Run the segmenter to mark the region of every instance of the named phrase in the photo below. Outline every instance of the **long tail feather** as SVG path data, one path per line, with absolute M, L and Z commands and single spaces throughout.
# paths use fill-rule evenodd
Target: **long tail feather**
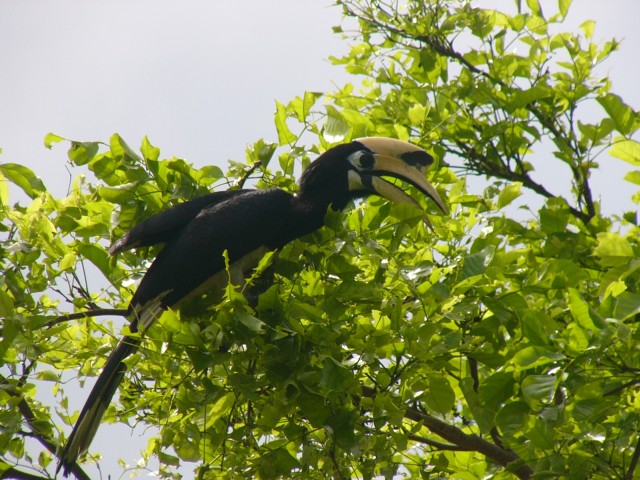
M 124 360 L 136 350 L 140 342 L 138 338 L 123 337 L 108 359 L 106 364 L 91 392 L 83 408 L 71 434 L 61 454 L 56 474 L 62 469 L 65 476 L 69 474 L 78 457 L 87 450 L 101 422 L 102 418 L 112 399 L 126 371 Z
M 86 452 L 94 437 L 104 415 L 117 389 L 123 378 L 127 368 L 124 360 L 138 349 L 140 338 L 136 337 L 124 336 L 109 357 L 85 404 L 61 454 L 55 475 L 62 469 L 65 476 L 69 474 L 80 455 Z M 131 329 L 142 334 L 151 326 L 164 310 L 159 297 L 141 307 L 133 309 Z

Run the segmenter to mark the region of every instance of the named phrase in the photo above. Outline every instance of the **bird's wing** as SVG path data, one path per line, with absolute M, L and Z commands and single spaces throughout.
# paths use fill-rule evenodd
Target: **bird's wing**
M 218 201 L 205 207 L 195 214 L 191 209 L 182 210 L 188 219 L 177 219 L 175 209 L 168 220 L 173 225 L 183 225 L 182 229 L 172 234 L 167 243 L 145 275 L 131 301 L 131 331 L 144 330 L 152 324 L 165 308 L 173 306 L 198 289 L 219 271 L 224 272 L 225 264 L 223 253 L 227 251 L 231 263 L 238 262 L 265 248 L 275 248 L 281 246 L 272 239 L 281 237 L 283 225 L 288 224 L 292 195 L 279 190 L 248 190 L 240 194 L 229 195 L 224 201 Z M 104 414 L 126 371 L 125 359 L 138 349 L 140 338 L 124 337 L 109 357 L 81 412 L 77 422 L 61 454 L 58 470 L 62 469 L 67 476 L 78 457 L 88 449 Z M 154 232 L 163 232 L 162 225 L 157 224 Z
M 146 273 L 131 301 L 131 305 L 134 310 L 145 306 L 148 302 L 160 299 L 162 307 L 171 307 L 201 287 L 218 272 L 224 271 L 225 265 L 223 254 L 227 251 L 230 263 L 238 262 L 262 247 L 272 249 L 281 246 L 274 243 L 273 239 L 282 235 L 281 231 L 290 217 L 292 196 L 284 191 L 275 190 L 252 190 L 231 197 L 222 202 L 209 206 L 198 213 L 160 253 Z
M 138 224 L 110 248 L 111 255 L 138 247 L 148 246 L 169 241 L 173 238 L 192 220 L 205 208 L 221 203 L 237 195 L 244 194 L 252 190 L 229 190 L 225 191 L 214 192 L 179 204 L 150 217 Z

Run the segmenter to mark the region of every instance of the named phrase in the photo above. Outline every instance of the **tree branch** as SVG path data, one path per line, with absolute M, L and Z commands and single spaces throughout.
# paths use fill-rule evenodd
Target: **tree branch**
M 36 423 L 37 419 L 32 409 L 25 399 L 23 395 L 15 391 L 16 385 L 11 385 L 6 377 L 0 374 L 0 385 L 6 385 L 9 387 L 3 390 L 9 394 L 9 395 L 20 399 L 18 406 L 19 410 L 29 426 L 33 433 L 33 437 L 51 453 L 57 457 L 57 446 L 43 433 L 39 429 Z M 29 477 L 30 474 L 11 468 L 0 478 L 43 478 L 38 476 L 33 476 Z M 80 480 L 91 480 L 89 476 L 85 473 L 83 469 L 76 464 L 70 469 L 75 477 Z M 12 475 L 23 475 L 21 476 L 6 476 L 8 472 L 13 470 Z M 25 382 L 21 381 L 17 385 L 19 388 Z
M 634 473 L 640 459 L 640 437 L 639 437 L 635 447 L 631 462 L 628 470 L 625 477 L 626 479 L 631 480 L 634 478 Z
M 50 477 L 46 477 L 22 471 L 14 467 L 10 467 L 10 468 L 3 472 L 0 478 L 4 480 L 5 479 L 30 480 L 50 480 Z
M 256 161 L 250 168 L 246 170 L 246 171 L 241 178 L 239 178 L 235 185 L 235 186 L 239 188 L 243 188 L 245 183 L 248 179 L 255 171 L 257 169 L 262 166 L 262 162 L 260 161 Z
M 404 417 L 408 419 L 421 423 L 432 431 L 452 444 L 467 451 L 475 451 L 482 454 L 502 466 L 507 467 L 510 465 L 519 465 L 512 471 L 516 476 L 522 480 L 526 480 L 530 479 L 534 472 L 518 455 L 511 451 L 497 446 L 487 441 L 476 435 L 467 434 L 456 427 L 450 425 L 443 421 L 432 416 L 419 411 L 415 408 L 407 407 Z M 369 387 L 362 387 L 363 396 L 371 398 L 375 397 L 376 391 Z
M 83 318 L 114 315 L 115 316 L 122 316 L 124 317 L 128 315 L 129 311 L 128 309 L 95 309 L 81 312 L 71 313 L 59 316 L 44 325 L 49 328 L 66 321 L 74 320 Z

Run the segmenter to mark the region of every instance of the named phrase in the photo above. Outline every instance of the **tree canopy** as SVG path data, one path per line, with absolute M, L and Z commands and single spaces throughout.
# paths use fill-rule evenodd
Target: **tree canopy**
M 0 478 L 50 478 L 57 454 L 79 412 L 68 407 L 68 379 L 96 377 L 125 327 L 117 322 L 156 247 L 109 258 L 108 246 L 143 218 L 209 191 L 249 185 L 297 190 L 294 175 L 330 145 L 364 136 L 389 136 L 411 141 L 434 153 L 437 162 L 429 174 L 450 205 L 451 216 L 432 215 L 429 229 L 419 208 L 371 199 L 344 213 L 328 212 L 325 228 L 265 257 L 242 290 L 229 284 L 220 303 L 196 301 L 180 312 L 167 311 L 145 337 L 141 351 L 128 360 L 133 367 L 104 420 L 157 427 L 140 457 L 158 457 L 162 478 L 193 470 L 198 478 L 393 478 L 398 475 L 420 478 L 635 478 L 640 470 L 640 243 L 636 209 L 604 215 L 590 181 L 592 173 L 615 157 L 634 166 L 624 180 L 640 185 L 639 115 L 611 90 L 611 80 L 597 69 L 619 46 L 615 40 L 599 45 L 592 41 L 594 21 L 585 22 L 577 33 L 561 31 L 571 0 L 558 0 L 554 13 L 543 12 L 537 0 L 517 1 L 510 12 L 481 8 L 468 1 L 397 2 L 338 0 L 349 28 L 335 30 L 350 38 L 350 52 L 332 61 L 353 74 L 353 81 L 332 92 L 309 92 L 276 106 L 274 143 L 260 138 L 247 149 L 245 162 L 197 168 L 180 158 L 165 159 L 146 137 L 134 150 L 116 133 L 105 143 L 67 140 L 50 133 L 44 141 L 49 148 L 61 142 L 69 146 L 69 163 L 76 176 L 66 197 L 54 198 L 36 173 L 19 164 L 0 164 L 0 317 Z M 539 179 L 540 169 L 553 168 L 571 187 L 561 191 Z M 486 186 L 477 193 L 466 186 L 470 175 L 481 176 Z M 11 203 L 9 183 L 19 187 L 29 200 Z M 86 462 L 100 462 L 99 452 L 111 446 L 94 444 Z M 78 478 L 88 478 L 81 465 L 72 472 Z M 43 400 L 42 392 L 53 389 L 52 400 Z

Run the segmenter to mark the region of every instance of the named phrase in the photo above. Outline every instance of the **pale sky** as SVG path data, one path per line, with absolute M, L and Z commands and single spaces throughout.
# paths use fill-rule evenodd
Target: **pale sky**
M 183 2 L 164 0 L 58 0 L 54 2 L 30 0 L 0 1 L 0 146 L 3 150 L 0 161 L 25 164 L 32 168 L 56 195 L 65 194 L 69 177 L 65 169 L 67 145 L 59 145 L 50 151 L 43 147 L 43 137 L 50 131 L 71 139 L 108 141 L 111 134 L 118 131 L 135 150 L 145 135 L 162 150 L 162 158 L 177 156 L 198 165 L 217 164 L 224 168 L 228 159 L 244 160 L 244 147 L 260 138 L 277 140 L 272 118 L 276 99 L 284 103 L 305 91 L 328 91 L 349 81 L 349 77 L 338 67 L 333 67 L 326 58 L 346 52 L 349 45 L 330 29 L 341 22 L 340 10 L 325 0 L 250 0 L 244 1 L 194 0 Z M 639 34 L 640 4 L 637 0 L 575 0 L 565 30 L 573 29 L 589 17 L 597 21 L 595 39 L 604 40 L 614 36 L 624 42 L 606 65 L 602 74 L 611 76 L 614 91 L 636 109 L 640 107 Z M 118 457 L 134 465 L 147 441 L 141 428 L 132 432 L 102 425 L 93 446 L 104 453 L 102 474 L 119 475 Z M 635 190 L 621 178 L 630 167 L 619 160 L 609 157 L 601 159 L 602 170 L 594 176 L 595 195 L 617 200 L 604 202 L 606 212 L 620 211 L 618 200 L 631 209 L 628 197 Z M 73 395 L 73 406 L 80 409 L 88 394 L 87 387 Z M 495 8 L 512 3 L 502 0 L 490 2 Z M 87 465 L 88 474 L 98 478 L 96 471 Z M 190 466 L 184 472 L 189 479 Z

